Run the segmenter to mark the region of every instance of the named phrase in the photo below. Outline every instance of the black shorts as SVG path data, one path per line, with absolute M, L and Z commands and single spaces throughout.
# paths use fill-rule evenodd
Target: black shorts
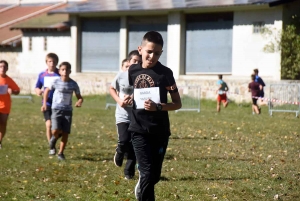
M 52 111 L 51 106 L 49 106 L 47 105 L 46 111 L 43 112 L 44 117 L 45 121 L 51 120 Z
M 252 98 L 252 103 L 253 105 L 257 105 L 257 98 Z

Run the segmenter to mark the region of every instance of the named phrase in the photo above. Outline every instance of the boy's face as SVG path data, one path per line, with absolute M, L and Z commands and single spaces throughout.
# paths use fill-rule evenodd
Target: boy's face
M 141 62 L 141 60 L 140 56 L 136 55 L 133 55 L 129 61 L 129 66 L 133 64 L 137 64 Z
M 57 64 L 57 63 L 54 59 L 50 58 L 47 58 L 46 61 L 46 63 L 48 67 L 48 69 L 55 69 Z
M 142 45 L 138 47 L 139 54 L 140 53 L 142 56 L 142 67 L 145 68 L 150 68 L 156 65 L 156 64 L 162 53 L 162 46 L 151 42 L 145 41 L 143 41 Z
M 0 75 L 5 75 L 8 69 L 4 63 L 0 63 Z
M 62 65 L 59 69 L 59 74 L 62 76 L 69 77 L 69 76 L 71 72 L 70 68 L 69 70 L 65 65 Z
M 125 62 L 124 62 L 121 69 L 123 70 L 121 71 L 127 71 L 128 70 L 130 66 L 128 61 L 127 61 Z

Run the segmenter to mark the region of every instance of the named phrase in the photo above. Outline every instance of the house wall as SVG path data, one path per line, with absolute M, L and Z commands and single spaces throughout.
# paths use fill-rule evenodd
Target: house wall
M 275 80 L 280 80 L 280 52 L 267 53 L 263 50 L 265 46 L 272 38 L 266 37 L 259 33 L 253 33 L 253 24 L 256 22 L 264 22 L 266 27 L 273 28 L 280 30 L 282 29 L 282 7 L 269 8 L 268 10 L 236 11 L 234 14 L 233 41 L 232 58 L 232 76 L 245 76 L 249 77 L 252 72 L 254 68 L 258 68 L 261 76 L 268 77 Z
M 18 71 L 21 73 L 33 74 L 37 74 L 42 71 L 46 69 L 47 67 L 45 63 L 45 56 L 51 52 L 56 53 L 59 57 L 59 63 L 66 61 L 71 62 L 71 40 L 70 33 L 51 33 L 47 32 L 33 33 L 27 33 L 25 32 L 22 38 L 22 42 L 23 52 L 20 54 L 19 59 Z M 44 42 L 45 44 L 44 38 L 47 38 L 47 50 L 44 49 Z M 30 37 L 32 41 L 31 44 L 33 45 L 29 51 Z

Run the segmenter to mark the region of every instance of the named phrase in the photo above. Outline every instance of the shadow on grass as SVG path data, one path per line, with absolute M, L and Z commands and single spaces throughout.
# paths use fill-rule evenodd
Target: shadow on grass
M 227 177 L 223 178 L 224 177 L 212 178 L 195 177 L 191 176 L 184 176 L 182 177 L 178 177 L 178 179 L 175 178 L 174 180 L 172 177 L 172 180 L 179 181 L 195 181 L 199 180 L 206 181 L 234 181 L 243 180 L 252 179 L 248 177 L 229 177 L 231 178 Z M 163 181 L 169 181 L 170 179 L 166 178 L 168 177 L 161 176 L 160 180 Z

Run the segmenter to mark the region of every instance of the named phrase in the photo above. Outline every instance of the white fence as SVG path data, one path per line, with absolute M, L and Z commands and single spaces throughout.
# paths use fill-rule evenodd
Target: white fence
M 296 114 L 297 118 L 300 111 L 300 89 L 299 85 L 295 84 L 271 84 L 270 86 L 268 102 L 269 104 L 269 114 L 272 115 L 274 111 L 275 112 L 291 112 Z

